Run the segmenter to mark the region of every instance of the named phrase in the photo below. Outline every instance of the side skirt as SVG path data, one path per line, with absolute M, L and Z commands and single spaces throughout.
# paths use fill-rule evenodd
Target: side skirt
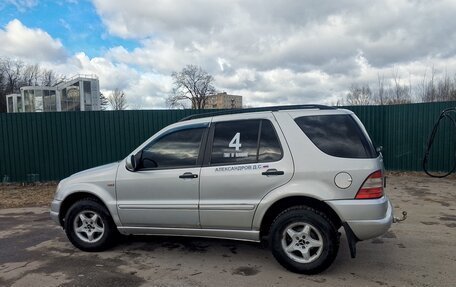
M 118 227 L 119 232 L 125 235 L 150 235 L 173 236 L 203 237 L 210 238 L 227 239 L 245 241 L 260 242 L 259 231 L 245 230 L 234 230 L 212 229 L 203 229 L 181 228 L 172 228 L 150 227 Z

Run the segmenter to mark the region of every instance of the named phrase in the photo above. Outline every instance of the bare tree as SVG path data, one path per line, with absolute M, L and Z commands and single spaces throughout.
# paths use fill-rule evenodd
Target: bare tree
M 5 89 L 6 91 L 5 78 L 3 73 L 0 69 L 0 112 L 6 112 L 7 108 L 6 107 L 6 94 Z M 1 69 L 1 65 L 0 67 Z
M 108 99 L 110 105 L 113 110 L 125 110 L 127 107 L 127 103 L 126 96 L 124 92 L 116 88 L 107 99 Z
M 188 65 L 179 72 L 174 72 L 170 75 L 173 79 L 173 87 L 171 95 L 167 100 L 168 106 L 172 108 L 181 107 L 185 107 L 189 101 L 192 109 L 204 109 L 206 105 L 206 101 L 208 96 L 215 93 L 215 89 L 213 85 L 214 80 L 213 76 L 210 75 L 200 67 L 192 65 Z
M 2 84 L 1 85 L 2 89 L 0 92 L 0 112 L 6 112 L 7 108 L 6 107 L 6 95 L 14 93 L 18 93 L 20 89 L 21 74 L 24 64 L 22 61 L 13 60 L 8 58 L 0 58 L 0 71 Z
M 431 70 L 431 75 L 429 80 L 427 80 L 427 70 L 425 71 L 421 85 L 421 100 L 424 102 L 433 102 L 437 100 L 437 91 L 435 85 L 435 69 L 433 66 Z
M 109 99 L 105 96 L 104 95 L 104 94 L 100 92 L 100 110 L 105 111 L 103 110 L 107 110 L 107 109 L 110 105 Z
M 20 88 L 24 86 L 33 86 L 40 85 L 51 86 L 56 84 L 59 78 L 64 78 L 61 76 L 56 76 L 55 72 L 51 70 L 41 69 L 38 64 L 26 64 L 22 61 L 9 58 L 0 58 L 0 112 L 6 112 L 6 95 L 13 93 L 20 93 Z
M 410 75 L 408 84 L 404 84 L 399 75 L 398 71 L 395 70 L 392 78 L 388 81 L 386 81 L 383 75 L 377 74 L 377 89 L 373 93 L 368 83 L 359 85 L 360 84 L 352 84 L 349 92 L 343 101 L 346 105 L 388 105 L 410 103 L 412 102 L 413 91 L 411 81 L 411 77 Z
M 26 86 L 33 86 L 38 85 L 38 80 L 40 76 L 40 68 L 38 64 L 33 64 L 35 65 L 28 65 L 24 67 L 22 74 L 22 84 Z
M 346 96 L 345 102 L 349 105 L 367 105 L 372 104 L 372 93 L 370 88 L 368 84 L 361 85 L 361 86 L 354 84 L 350 87 L 350 90 Z
M 55 76 L 54 72 L 51 70 L 43 70 L 42 73 L 41 85 L 46 86 L 51 86 L 55 84 L 56 83 Z
M 398 73 L 398 72 L 397 68 L 394 72 L 393 76 L 394 86 L 393 92 L 393 96 L 388 99 L 388 104 L 398 104 L 411 103 L 411 83 L 409 83 L 409 86 L 401 84 L 401 79 Z
M 0 68 L 3 73 L 5 78 L 6 86 L 5 88 L 6 94 L 17 92 L 19 91 L 19 85 L 21 77 L 21 72 L 23 68 L 24 64 L 22 61 L 12 60 L 8 58 L 3 58 L 5 59 L 2 59 L 0 64 L 2 67 Z
M 442 79 L 440 79 L 437 83 L 437 96 L 439 100 L 445 101 L 449 101 L 452 88 L 452 84 L 448 75 L 446 71 Z
M 447 100 L 450 101 L 456 101 L 456 74 L 453 78 L 453 80 L 450 79 L 451 85 Z
M 377 97 L 376 101 L 377 99 L 378 104 L 383 105 L 384 105 L 385 101 L 385 94 L 386 96 L 385 89 L 385 80 L 383 74 L 381 77 L 379 73 L 377 75 L 378 80 L 377 82 L 378 86 Z
M 429 80 L 427 80 L 426 75 L 426 71 L 423 77 L 420 87 L 420 98 L 422 102 L 452 101 L 456 100 L 456 75 L 452 80 L 446 71 L 442 78 L 437 78 L 435 75 L 436 73 L 434 68 L 432 68 L 431 73 Z

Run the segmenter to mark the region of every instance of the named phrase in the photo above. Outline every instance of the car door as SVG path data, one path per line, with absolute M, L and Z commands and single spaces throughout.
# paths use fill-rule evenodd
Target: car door
M 152 141 L 135 155 L 140 158 L 137 170 L 133 172 L 126 169 L 124 165 L 119 167 L 116 184 L 118 213 L 123 226 L 144 227 L 177 227 L 200 228 L 198 209 L 200 171 L 202 160 L 202 151 L 207 135 L 207 129 L 208 123 L 205 124 L 197 124 L 171 129 Z
M 257 205 L 268 192 L 290 180 L 293 173 L 293 163 L 284 138 L 274 118 L 272 113 L 264 113 L 261 117 L 238 120 L 227 120 L 222 117 L 218 119 L 214 117 L 211 127 L 208 142 L 205 162 L 201 171 L 200 194 L 200 219 L 202 228 L 239 229 L 250 229 Z

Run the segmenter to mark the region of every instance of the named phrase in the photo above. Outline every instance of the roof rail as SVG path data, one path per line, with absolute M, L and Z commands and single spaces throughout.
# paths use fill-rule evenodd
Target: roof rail
M 328 110 L 337 109 L 330 106 L 322 105 L 306 104 L 304 105 L 286 105 L 282 106 L 260 107 L 256 108 L 236 109 L 230 109 L 214 112 L 210 112 L 195 114 L 183 118 L 179 121 L 185 121 L 193 119 L 208 117 L 215 116 L 233 114 L 250 113 L 255 112 L 274 111 L 285 110 L 308 109 L 313 109 Z

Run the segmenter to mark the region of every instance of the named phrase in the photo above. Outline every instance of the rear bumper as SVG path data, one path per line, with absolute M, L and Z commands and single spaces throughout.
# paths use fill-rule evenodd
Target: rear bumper
M 327 202 L 339 216 L 341 220 L 349 225 L 353 232 L 359 240 L 365 240 L 379 236 L 385 233 L 391 226 L 393 219 L 393 209 L 388 197 L 384 196 L 383 198 L 368 200 L 339 200 L 327 201 Z

